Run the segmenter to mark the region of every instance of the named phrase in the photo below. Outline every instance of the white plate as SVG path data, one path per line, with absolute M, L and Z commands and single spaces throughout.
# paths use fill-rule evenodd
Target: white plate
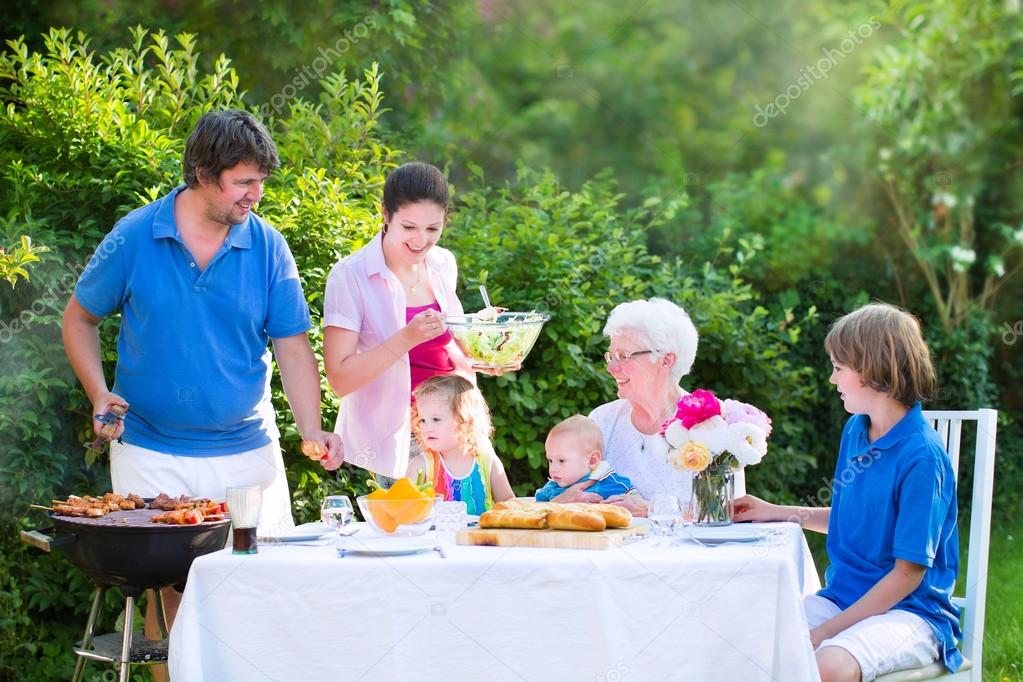
M 293 528 L 284 533 L 279 535 L 263 536 L 258 537 L 257 541 L 261 542 L 274 543 L 299 542 L 317 540 L 333 531 L 330 526 L 322 522 L 310 522 Z
M 378 556 L 392 556 L 412 554 L 427 551 L 432 551 L 437 544 L 434 538 L 426 536 L 404 537 L 370 536 L 363 537 L 354 536 L 344 539 L 341 547 L 346 554 L 354 554 Z
M 735 524 L 727 526 L 713 527 L 690 526 L 680 528 L 676 536 L 682 540 L 690 540 L 694 539 L 704 544 L 720 544 L 734 542 L 748 543 L 766 540 L 779 532 L 775 529 L 752 524 Z

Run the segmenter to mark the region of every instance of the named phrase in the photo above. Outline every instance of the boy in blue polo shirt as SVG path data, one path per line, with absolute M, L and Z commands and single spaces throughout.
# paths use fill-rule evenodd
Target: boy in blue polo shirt
M 920 402 L 934 393 L 935 374 L 917 319 L 897 307 L 871 303 L 836 321 L 824 343 L 834 365 L 830 381 L 836 385 L 847 411 L 853 414 L 843 429 L 830 508 L 780 507 L 748 495 L 735 501 L 736 521 L 798 520 L 805 528 L 827 533 L 828 565 L 825 588 L 805 600 L 804 605 L 822 680 L 868 680 L 896 670 L 921 667 L 938 660 L 952 673 L 961 666 L 959 612 L 950 600 L 958 568 L 958 536 L 955 474 L 938 435 L 922 416 Z
M 563 502 L 587 501 L 600 502 L 610 496 L 631 493 L 633 488 L 629 479 L 617 474 L 612 466 L 603 459 L 603 438 L 601 430 L 595 421 L 582 415 L 574 415 L 557 424 L 549 433 L 545 443 L 546 453 L 549 465 L 549 482 L 535 493 L 536 500 Z

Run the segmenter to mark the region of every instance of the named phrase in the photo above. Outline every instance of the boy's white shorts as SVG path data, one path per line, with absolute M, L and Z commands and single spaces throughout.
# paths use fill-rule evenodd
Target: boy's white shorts
M 903 610 L 894 609 L 885 613 L 867 618 L 851 626 L 834 637 L 821 642 L 817 650 L 831 646 L 839 647 L 850 653 L 859 664 L 863 682 L 867 682 L 892 671 L 926 666 L 938 659 L 939 643 L 930 625 L 918 615 Z M 828 599 L 815 594 L 806 596 L 803 603 L 809 627 L 813 629 L 841 612 L 840 608 Z

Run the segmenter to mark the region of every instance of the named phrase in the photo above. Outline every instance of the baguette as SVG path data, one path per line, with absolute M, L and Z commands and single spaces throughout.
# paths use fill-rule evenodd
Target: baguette
M 585 511 L 569 508 L 571 509 L 558 509 L 547 513 L 547 526 L 551 529 L 581 531 L 603 531 L 607 526 L 603 515 L 595 511 Z
M 616 505 L 603 503 L 597 503 L 585 505 L 602 515 L 606 523 L 608 528 L 627 528 L 631 525 L 632 515 L 629 510 Z
M 607 528 L 627 528 L 631 525 L 632 515 L 630 511 L 616 505 L 605 503 L 545 503 L 549 510 L 566 509 L 599 514 L 604 518 Z
M 607 528 L 627 528 L 631 525 L 632 515 L 628 510 L 616 505 L 601 503 L 562 503 L 538 502 L 516 499 L 511 499 L 495 504 L 491 511 L 483 515 L 501 512 L 485 520 L 481 517 L 480 528 L 548 528 L 564 530 L 597 531 Z M 546 515 L 546 525 L 537 525 L 537 519 Z M 597 522 L 596 516 L 602 520 Z
M 524 500 L 512 498 L 503 502 L 494 503 L 493 509 L 498 510 L 510 510 L 534 512 L 542 512 L 546 513 L 562 506 L 556 503 L 544 502 L 537 502 L 529 500 Z
M 547 527 L 547 513 L 540 511 L 513 509 L 493 509 L 483 513 L 479 519 L 479 528 L 511 528 L 542 529 Z

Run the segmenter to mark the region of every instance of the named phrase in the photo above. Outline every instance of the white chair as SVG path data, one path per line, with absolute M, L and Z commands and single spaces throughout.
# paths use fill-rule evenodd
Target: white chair
M 953 468 L 958 480 L 962 422 L 975 420 L 977 428 L 965 593 L 965 597 L 954 597 L 953 602 L 963 610 L 963 639 L 961 650 L 966 661 L 960 670 L 950 675 L 940 662 L 921 668 L 898 671 L 876 678 L 877 682 L 901 682 L 934 679 L 977 682 L 982 681 L 982 662 L 990 529 L 997 423 L 997 411 L 992 409 L 980 409 L 972 411 L 925 411 L 924 415 L 939 433 L 951 458 Z

